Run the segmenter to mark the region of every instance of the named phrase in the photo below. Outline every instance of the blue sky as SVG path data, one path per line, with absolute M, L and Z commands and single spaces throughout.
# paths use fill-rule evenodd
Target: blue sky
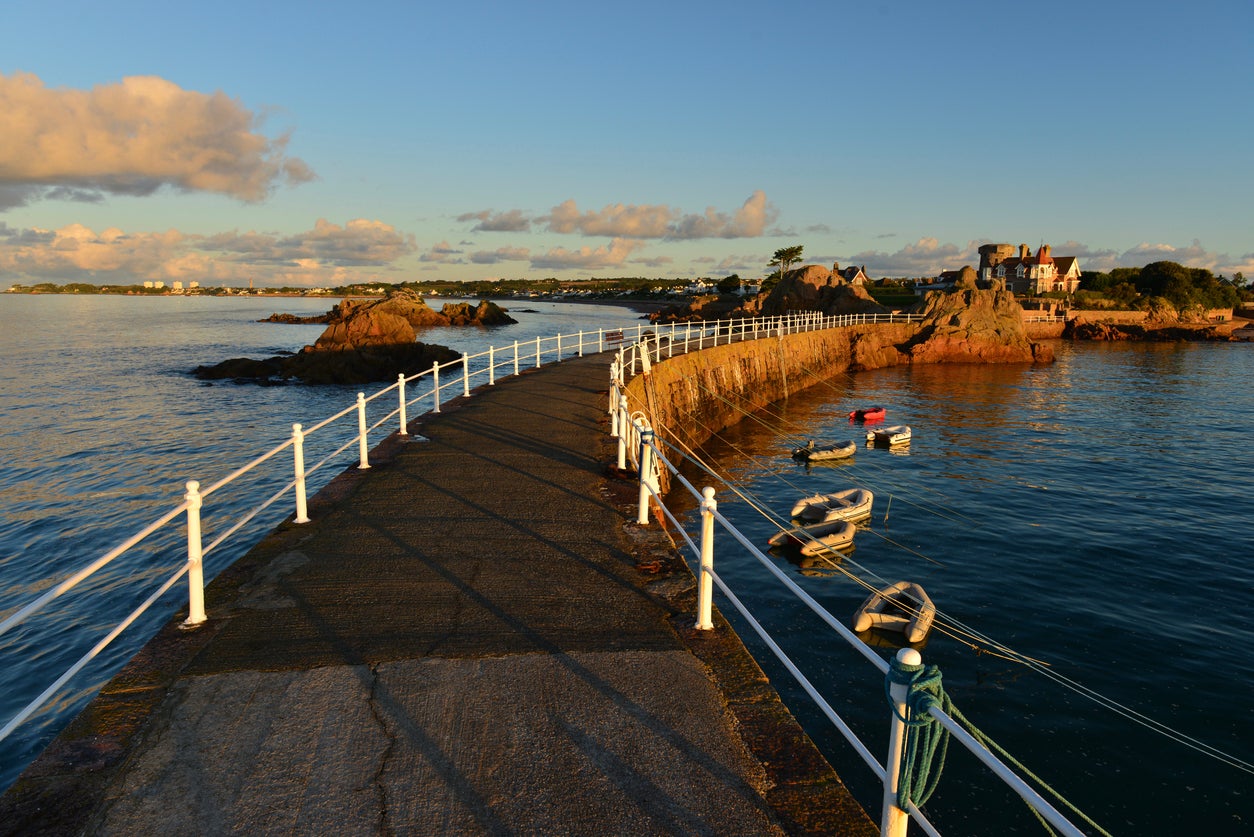
M 807 263 L 865 264 L 871 276 L 926 276 L 976 262 L 975 247 L 984 242 L 1047 244 L 1092 270 L 1166 259 L 1254 278 L 1254 114 L 1247 101 L 1254 76 L 1254 5 L 1247 0 L 1017 3 L 816 2 L 456 3 L 71 3 L 4 5 L 0 28 L 0 282 L 196 280 L 204 284 L 333 285 L 351 281 L 618 276 L 761 276 L 776 248 L 802 243 Z

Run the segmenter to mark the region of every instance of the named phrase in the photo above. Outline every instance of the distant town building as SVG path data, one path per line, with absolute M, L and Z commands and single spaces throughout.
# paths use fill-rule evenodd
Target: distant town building
M 173 281 L 172 284 L 172 290 L 179 291 L 183 290 L 183 285 L 182 281 Z
M 1042 244 L 1034 256 L 1026 244 L 1019 244 L 1017 258 L 1013 246 L 1008 244 L 987 244 L 979 247 L 980 261 L 978 275 L 981 280 L 1004 280 L 1007 288 L 1016 294 L 1031 295 L 1053 292 L 1075 293 L 1079 285 L 1080 271 L 1077 258 L 1072 256 L 1052 257 L 1050 244 Z

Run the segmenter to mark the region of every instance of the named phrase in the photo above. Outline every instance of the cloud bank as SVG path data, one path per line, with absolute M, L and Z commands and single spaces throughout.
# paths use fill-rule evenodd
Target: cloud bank
M 341 226 L 319 219 L 312 230 L 285 236 L 254 232 L 234 232 L 208 236 L 186 234 L 178 231 L 128 233 L 114 227 L 98 232 L 76 223 L 56 230 L 14 229 L 0 221 L 0 273 L 23 284 L 79 282 L 126 285 L 149 280 L 195 280 L 205 284 L 247 285 L 251 279 L 262 285 L 324 286 L 363 281 L 382 281 L 396 261 L 416 250 L 413 238 L 380 221 L 356 219 Z
M 155 76 L 134 76 L 87 90 L 49 89 L 33 74 L 17 73 L 11 76 L 0 75 L 0 113 L 4 113 L 4 126 L 0 134 L 0 211 L 44 199 L 98 201 L 106 194 L 147 196 L 161 188 L 218 193 L 247 202 L 260 202 L 281 184 L 298 184 L 313 179 L 314 174 L 302 160 L 287 156 L 288 135 L 272 139 L 258 132 L 263 120 L 221 92 L 208 94 L 185 90 L 171 82 Z
M 496 211 L 488 210 L 460 215 L 457 220 L 464 223 L 474 221 L 473 231 L 523 232 L 539 226 L 552 233 L 630 239 L 690 240 L 712 238 L 744 238 L 761 236 L 778 215 L 777 210 L 768 202 L 763 190 L 756 190 L 737 211 L 729 213 L 710 207 L 700 214 L 688 213 L 666 205 L 611 204 L 598 211 L 580 211 L 574 199 L 564 201 L 544 215 L 530 217 L 521 210 Z

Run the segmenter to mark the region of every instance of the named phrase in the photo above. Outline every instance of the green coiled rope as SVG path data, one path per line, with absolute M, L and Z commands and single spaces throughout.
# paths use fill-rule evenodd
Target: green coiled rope
M 929 714 L 929 709 L 936 704 L 946 713 L 952 706 L 941 684 L 941 674 L 938 667 L 906 664 L 893 658 L 885 683 L 886 694 L 893 683 L 906 686 L 908 690 L 905 702 L 905 716 L 898 715 L 890 694 L 889 701 L 895 715 L 906 727 L 903 760 L 898 783 L 897 806 L 905 811 L 911 801 L 917 806 L 923 806 L 937 788 L 943 771 L 950 737 L 949 732 Z

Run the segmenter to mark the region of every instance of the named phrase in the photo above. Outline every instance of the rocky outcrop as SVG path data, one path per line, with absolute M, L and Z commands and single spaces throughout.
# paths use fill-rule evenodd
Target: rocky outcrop
M 648 314 L 649 322 L 662 323 L 725 319 L 735 315 L 744 316 L 744 299 L 736 294 L 702 295 L 686 302 L 666 307 Z
M 805 311 L 818 311 L 828 315 L 868 313 L 889 313 L 891 309 L 876 302 L 863 286 L 852 284 L 839 272 L 817 265 L 810 265 L 789 272 L 768 294 L 760 294 L 747 300 L 733 294 L 700 297 L 680 305 L 665 308 L 648 316 L 651 322 L 683 322 L 692 320 L 768 316 Z
M 416 342 L 416 329 L 436 325 L 491 325 L 516 322 L 495 304 L 485 301 L 473 309 L 467 304 L 446 304 L 442 312 L 433 312 L 419 295 L 408 289 L 400 288 L 377 300 L 350 299 L 342 301 L 326 315 L 328 326 L 313 345 L 304 347 L 298 354 L 277 356 L 262 360 L 236 358 L 215 365 L 198 367 L 192 372 L 200 379 L 276 384 L 297 380 L 304 383 L 354 384 L 395 380 L 399 374 L 413 374 L 429 368 L 436 362 L 447 363 L 460 357 L 459 353 L 444 346 Z
M 403 330 L 390 318 L 398 318 L 408 323 L 413 333 L 422 328 L 441 326 L 493 326 L 517 323 L 499 306 L 485 299 L 472 308 L 469 303 L 446 303 L 440 312 L 431 309 L 418 293 L 407 287 L 391 288 L 382 299 L 344 299 L 326 314 L 307 317 L 276 313 L 261 321 L 300 324 L 325 323 L 331 326 L 318 340 L 325 347 L 384 344 L 395 337 L 394 342 L 403 342 Z M 409 340 L 415 339 L 411 332 Z
M 1046 344 L 1029 341 L 1024 327 L 1022 308 L 1001 282 L 991 289 L 978 289 L 974 270 L 967 266 L 952 290 L 929 292 L 912 313 L 922 313 L 923 320 L 917 335 L 901 349 L 913 362 L 938 363 L 1053 362 L 1053 350 Z
M 307 384 L 354 384 L 395 381 L 399 374 L 411 375 L 429 369 L 435 362 L 446 363 L 459 359 L 460 353 L 442 345 L 411 342 L 406 344 L 384 345 L 332 351 L 304 351 L 291 355 L 282 355 L 260 360 L 245 358 L 230 359 L 214 365 L 197 367 L 192 373 L 201 380 L 218 380 L 265 385 L 277 385 L 297 382 Z
M 764 299 L 755 300 L 754 315 L 772 316 L 797 311 L 820 311 L 829 315 L 860 313 L 888 313 L 891 309 L 876 302 L 862 285 L 853 285 L 839 273 L 818 265 L 809 265 L 799 269 L 788 272 Z

